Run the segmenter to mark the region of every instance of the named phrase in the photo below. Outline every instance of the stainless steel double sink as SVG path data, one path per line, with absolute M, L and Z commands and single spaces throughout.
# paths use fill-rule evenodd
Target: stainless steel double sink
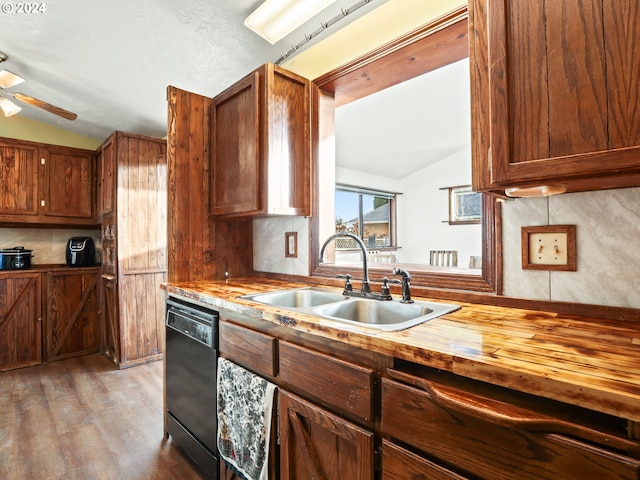
M 402 303 L 398 300 L 384 301 L 379 300 L 345 296 L 325 289 L 313 287 L 284 290 L 243 296 L 240 298 L 275 307 L 299 312 L 333 320 L 347 324 L 363 326 L 384 331 L 399 331 L 419 324 L 459 309 L 458 305 L 430 302 L 416 301 L 412 303 Z

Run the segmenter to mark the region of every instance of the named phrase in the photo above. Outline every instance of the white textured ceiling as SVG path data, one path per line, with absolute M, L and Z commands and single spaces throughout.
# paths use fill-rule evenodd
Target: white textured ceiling
M 10 90 L 27 94 L 78 114 L 77 120 L 70 122 L 25 104 L 20 115 L 96 139 L 104 139 L 115 129 L 156 136 L 166 136 L 166 87 L 170 85 L 212 97 L 265 62 L 274 62 L 295 43 L 301 42 L 305 33 L 315 30 L 320 24 L 356 3 L 356 0 L 340 0 L 292 34 L 273 46 L 243 26 L 244 19 L 260 4 L 262 0 L 43 0 L 46 10 L 42 13 L 17 13 L 19 1 L 3 0 L 0 15 L 0 50 L 11 58 L 0 66 L 24 77 L 26 82 Z M 327 31 L 340 28 L 387 0 L 375 0 Z
M 78 114 L 77 120 L 71 122 L 25 104 L 20 115 L 101 141 L 116 130 L 162 137 L 166 135 L 166 89 L 168 85 L 213 97 L 263 63 L 273 62 L 320 25 L 356 4 L 358 0 L 340 0 L 274 46 L 243 26 L 244 20 L 263 0 L 56 0 L 44 3 L 46 11 L 42 13 L 18 14 L 18 1 L 3 0 L 4 9 L 13 7 L 14 13 L 0 13 L 0 50 L 10 56 L 0 67 L 24 76 L 26 82 L 9 90 L 30 95 Z M 462 148 L 460 135 L 468 133 L 468 120 L 459 111 L 468 107 L 468 88 L 458 87 L 461 79 L 444 78 L 450 89 L 432 85 L 444 74 L 436 73 L 427 78 L 427 86 L 417 79 L 407 84 L 408 90 L 398 86 L 341 109 L 337 148 L 339 166 L 400 178 L 409 172 Z M 308 43 L 301 54 L 290 58 L 291 68 L 300 73 L 310 69 L 318 73 L 318 65 L 330 65 L 332 56 L 342 58 L 368 34 L 374 33 L 383 42 L 415 27 L 402 27 L 409 20 L 420 24 L 457 6 L 462 0 L 373 0 Z M 352 24 L 359 32 L 349 36 L 343 27 Z M 367 20 L 375 16 L 384 18 L 382 24 Z M 324 53 L 317 55 L 313 49 L 323 46 Z

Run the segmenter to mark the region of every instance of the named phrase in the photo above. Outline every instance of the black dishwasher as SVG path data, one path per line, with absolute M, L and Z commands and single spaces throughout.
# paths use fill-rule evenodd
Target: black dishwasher
M 191 460 L 204 478 L 214 480 L 218 478 L 218 457 L 216 444 L 217 426 L 216 404 L 217 400 L 216 392 L 218 319 L 218 313 L 202 306 L 170 296 L 167 301 L 166 328 L 166 349 L 165 353 L 166 377 L 165 383 L 166 395 L 166 433 L 172 437 L 172 444 Z

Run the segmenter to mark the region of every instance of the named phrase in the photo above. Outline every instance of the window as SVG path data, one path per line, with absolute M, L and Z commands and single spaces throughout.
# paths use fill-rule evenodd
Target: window
M 396 248 L 395 237 L 395 228 L 394 221 L 396 213 L 395 208 L 395 194 L 387 192 L 376 191 L 347 186 L 337 185 L 335 193 L 335 231 L 351 233 L 361 238 L 368 249 Z M 347 238 L 339 238 L 336 247 L 340 249 L 356 248 L 355 242 Z

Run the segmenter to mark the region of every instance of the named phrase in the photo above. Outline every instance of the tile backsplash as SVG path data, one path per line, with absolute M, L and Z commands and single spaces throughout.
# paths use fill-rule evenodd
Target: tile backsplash
M 100 230 L 66 229 L 30 228 L 0 228 L 0 248 L 12 248 L 16 246 L 23 246 L 24 248 L 33 250 L 32 265 L 55 264 L 66 264 L 66 246 L 69 238 L 77 236 L 88 236 L 93 237 L 96 246 L 97 256 L 101 250 L 101 243 Z
M 640 284 L 639 280 L 640 263 L 640 187 L 589 192 L 572 193 L 545 198 L 529 198 L 503 202 L 503 275 L 504 294 L 512 297 L 636 308 L 640 308 Z M 576 225 L 577 261 L 577 272 L 523 270 L 521 264 L 521 227 L 535 225 L 555 225 L 565 224 Z

